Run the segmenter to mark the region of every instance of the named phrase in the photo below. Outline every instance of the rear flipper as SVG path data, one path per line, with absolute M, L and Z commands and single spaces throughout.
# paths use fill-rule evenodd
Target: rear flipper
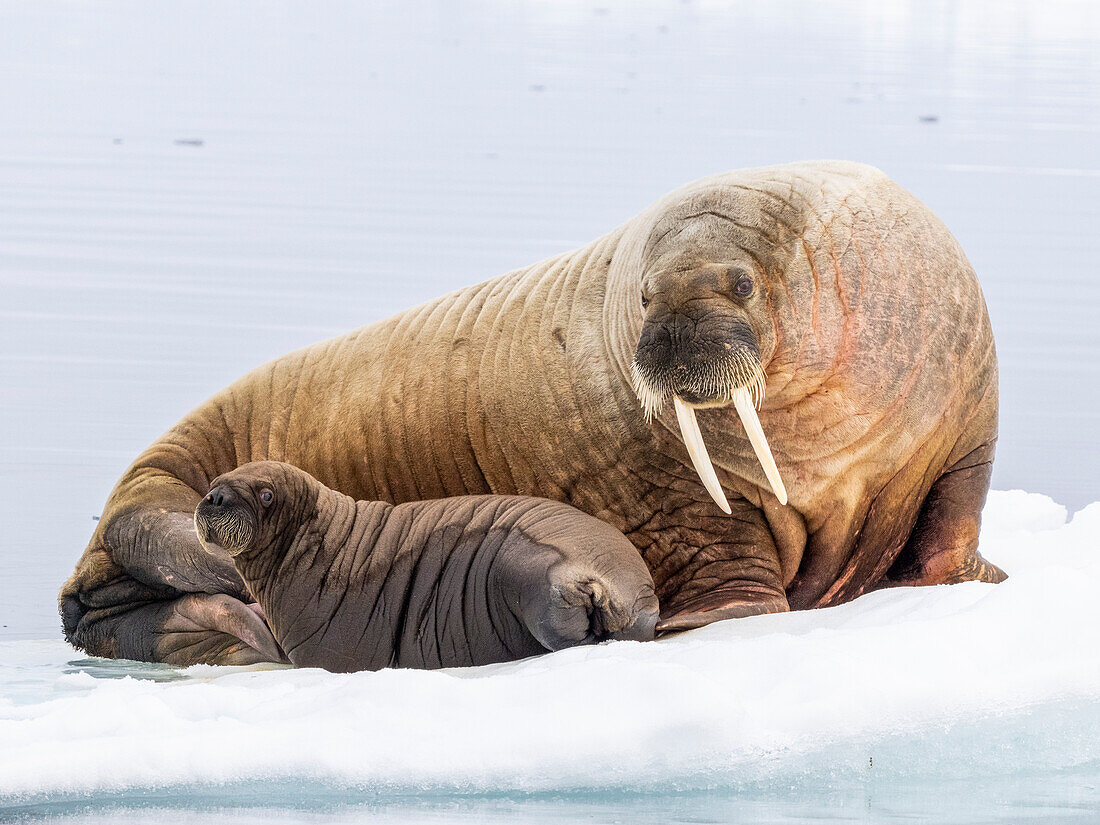
M 247 605 L 253 601 L 227 553 L 204 549 L 195 532 L 192 513 L 200 495 L 189 487 L 160 472 L 138 471 L 126 480 L 126 508 L 109 505 L 82 560 L 58 596 L 65 636 L 70 643 L 96 656 L 169 663 L 182 666 L 194 664 L 243 664 L 286 660 L 263 619 Z
M 981 512 L 989 488 L 995 444 L 988 443 L 968 454 L 935 482 L 924 502 L 909 541 L 888 573 L 888 585 L 926 585 L 959 583 L 965 581 L 1001 582 L 1008 577 L 1002 570 L 984 559 L 978 551 Z
M 614 527 L 559 503 L 544 502 L 521 519 L 518 528 L 512 531 L 494 566 L 494 576 L 489 588 L 511 606 L 512 611 L 530 635 L 545 649 L 555 651 L 571 646 L 611 640 L 652 641 L 660 609 L 650 572 L 631 542 Z
M 196 664 L 245 665 L 263 662 L 287 662 L 286 658 L 258 611 L 252 606 L 225 594 L 187 594 L 174 599 L 134 605 L 130 604 L 93 608 L 82 614 L 71 641 L 92 655 L 168 663 L 183 667 Z
M 658 633 L 673 632 L 695 629 L 722 620 L 789 611 L 790 607 L 785 594 L 746 587 L 731 587 L 709 591 L 687 602 L 677 605 L 674 611 L 662 612 L 662 618 L 655 628 Z
M 657 599 L 651 587 L 628 594 L 615 582 L 593 578 L 583 574 L 574 578 L 564 579 L 543 590 L 535 599 L 527 598 L 524 618 L 529 632 L 547 649 L 553 651 L 572 646 L 611 640 L 649 641 L 653 639 L 658 616 Z

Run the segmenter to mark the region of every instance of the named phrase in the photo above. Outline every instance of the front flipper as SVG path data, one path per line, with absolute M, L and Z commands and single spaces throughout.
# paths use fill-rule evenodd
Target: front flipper
M 83 614 L 77 627 L 75 643 L 94 656 L 161 662 L 183 667 L 196 664 L 245 665 L 266 662 L 287 662 L 286 658 L 260 614 L 254 607 L 225 594 L 189 594 L 173 599 L 146 603 L 93 606 Z
M 908 542 L 888 573 L 889 585 L 923 585 L 950 584 L 968 581 L 999 583 L 1008 577 L 1001 569 L 985 560 L 978 551 L 981 515 L 990 483 L 995 445 L 991 442 L 969 453 L 936 480 L 924 501 L 916 524 Z
M 755 590 L 744 587 L 729 587 L 709 591 L 678 606 L 675 610 L 662 611 L 662 618 L 655 628 L 658 633 L 676 632 L 698 628 L 717 621 L 773 613 L 788 612 L 790 608 L 785 595 L 764 590 Z
M 262 617 L 262 610 L 225 594 L 190 594 L 173 601 L 155 628 L 157 659 L 168 663 L 184 665 L 202 662 L 213 664 L 252 664 L 260 662 L 288 662 L 286 657 Z
M 656 628 L 658 633 L 694 629 L 716 621 L 790 610 L 783 585 L 794 574 L 798 561 L 799 535 L 795 521 L 777 518 L 770 522 L 759 508 L 742 498 L 730 499 L 731 515 L 716 514 L 712 505 L 695 503 L 681 509 L 659 514 L 649 525 L 652 544 L 642 551 L 653 572 L 661 604 L 661 619 Z M 778 546 L 772 529 L 790 532 Z

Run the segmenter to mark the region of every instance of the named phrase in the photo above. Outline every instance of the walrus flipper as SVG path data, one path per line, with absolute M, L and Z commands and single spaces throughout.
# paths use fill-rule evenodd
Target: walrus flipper
M 223 594 L 188 594 L 174 599 L 137 603 L 122 603 L 105 607 L 93 607 L 82 614 L 71 635 L 70 642 L 94 656 L 166 663 L 184 667 L 196 664 L 245 665 L 263 662 L 286 662 L 286 658 L 266 625 L 256 612 L 239 600 Z
M 722 620 L 789 611 L 790 607 L 785 595 L 768 592 L 757 592 L 736 588 L 725 588 L 704 594 L 696 600 L 682 606 L 678 612 L 667 615 L 663 613 L 661 621 L 656 625 L 656 632 L 661 633 L 695 629 Z
M 920 585 L 951 584 L 967 581 L 998 583 L 1008 578 L 1002 570 L 984 559 L 977 550 L 982 510 L 990 484 L 995 443 L 990 442 L 970 452 L 936 480 L 924 501 L 915 527 L 906 546 L 888 573 L 890 583 L 896 585 Z
M 195 534 L 191 511 L 201 496 L 175 478 L 139 467 L 119 482 L 128 506 L 119 508 L 111 500 L 77 570 L 61 589 L 59 604 L 66 640 L 89 655 L 168 663 L 183 666 L 195 664 L 248 664 L 267 661 L 282 662 L 286 659 L 263 619 L 247 604 L 253 601 L 227 553 L 203 547 Z
M 157 635 L 156 650 L 157 660 L 180 665 L 188 665 L 202 662 L 225 665 L 288 661 L 265 622 L 255 610 L 238 599 L 222 594 L 189 594 L 169 604 L 155 630 Z
M 704 535 L 712 539 L 705 547 L 690 557 L 687 564 L 675 570 L 658 567 L 657 571 L 665 584 L 660 591 L 661 619 L 655 628 L 657 632 L 681 631 L 701 627 L 721 620 L 788 611 L 790 607 L 784 589 L 784 563 L 772 532 L 762 511 L 743 498 L 730 499 L 732 515 L 715 514 L 709 502 L 701 502 L 670 515 L 670 519 L 689 527 L 662 529 L 659 541 L 675 544 L 694 535 Z M 660 556 L 674 560 L 677 555 L 659 548 Z M 679 530 L 691 531 L 680 538 Z

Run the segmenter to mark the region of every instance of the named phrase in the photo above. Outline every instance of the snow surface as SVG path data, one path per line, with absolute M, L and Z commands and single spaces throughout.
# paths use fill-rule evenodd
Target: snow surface
M 899 782 L 1082 775 L 1093 789 L 1100 764 L 1100 624 L 1095 617 L 1100 580 L 1100 502 L 1066 518 L 1066 510 L 1045 496 L 995 491 L 986 510 L 981 550 L 1011 573 L 1007 583 L 883 590 L 837 608 L 729 621 L 653 643 L 612 643 L 484 668 L 432 672 L 396 670 L 338 676 L 314 669 L 193 667 L 187 670 L 80 658 L 58 641 L 16 641 L 0 647 L 0 799 L 14 802 L 160 788 L 286 780 L 380 794 L 725 790 Z

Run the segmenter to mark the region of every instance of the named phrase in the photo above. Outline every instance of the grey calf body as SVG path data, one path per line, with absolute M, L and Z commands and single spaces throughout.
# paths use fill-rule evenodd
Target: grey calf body
M 357 501 L 327 488 L 299 469 L 276 462 L 256 462 L 219 477 L 196 511 L 196 526 L 203 542 L 224 547 L 260 605 L 275 638 L 292 664 L 338 671 L 373 670 L 388 667 L 434 668 L 489 664 L 611 638 L 652 639 L 659 611 L 649 570 L 629 541 L 612 527 L 563 503 L 521 496 L 464 496 L 394 505 L 376 501 Z

